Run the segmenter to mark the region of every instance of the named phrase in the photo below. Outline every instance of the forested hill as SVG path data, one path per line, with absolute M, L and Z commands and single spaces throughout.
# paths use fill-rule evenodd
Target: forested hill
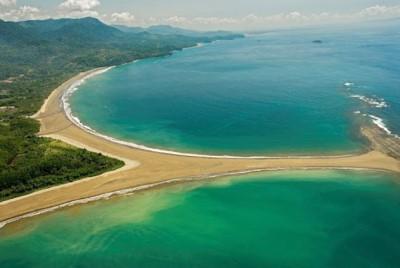
M 197 36 L 186 36 L 181 34 L 189 31 L 171 32 L 160 34 L 145 31 L 135 32 L 122 31 L 114 27 L 109 26 L 94 18 L 85 18 L 81 19 L 67 19 L 15 22 L 8 22 L 0 21 L 0 48 L 2 52 L 0 56 L 0 81 L 12 79 L 13 83 L 0 83 L 0 89 L 3 93 L 3 101 L 0 105 L 15 106 L 19 108 L 22 113 L 34 113 L 39 107 L 44 97 L 48 95 L 54 84 L 46 85 L 54 80 L 58 83 L 71 75 L 83 70 L 96 67 L 121 64 L 135 59 L 168 54 L 174 50 L 192 46 L 199 42 L 208 42 L 219 39 L 229 39 L 241 37 L 241 35 L 224 32 L 205 33 Z M 25 83 L 41 80 L 41 86 L 35 85 L 33 89 Z M 32 99 L 29 103 L 22 101 L 28 96 Z M 11 96 L 5 101 L 4 95 Z M 19 88 L 22 82 L 24 88 Z
M 99 67 L 122 64 L 142 58 L 167 55 L 173 51 L 192 46 L 200 42 L 209 42 L 220 39 L 230 39 L 242 37 L 242 35 L 223 32 L 214 32 L 198 34 L 192 34 L 188 31 L 162 27 L 154 27 L 148 30 L 135 31 L 130 28 L 119 29 L 105 24 L 95 18 L 83 18 L 81 19 L 66 19 L 14 22 L 7 22 L 0 20 L 0 184 L 0 200 L 45 187 L 100 173 L 120 166 L 121 162 L 71 147 L 48 139 L 40 138 L 35 135 L 39 128 L 38 122 L 26 117 L 37 111 L 51 91 L 64 81 L 83 71 Z
M 133 33 L 137 33 L 146 32 L 154 34 L 165 35 L 182 35 L 192 37 L 201 37 L 206 38 L 204 37 L 215 39 L 222 39 L 226 38 L 239 37 L 243 35 L 234 34 L 230 32 L 226 31 L 210 31 L 206 32 L 184 29 L 176 27 L 173 27 L 169 25 L 157 25 L 151 26 L 147 28 L 139 27 L 130 27 L 118 25 L 114 25 L 114 27 L 124 32 Z

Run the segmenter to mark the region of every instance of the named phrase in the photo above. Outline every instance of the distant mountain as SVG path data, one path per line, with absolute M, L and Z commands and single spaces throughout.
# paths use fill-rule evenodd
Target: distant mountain
M 204 32 L 184 29 L 167 25 L 159 25 L 151 26 L 147 28 L 137 27 L 130 27 L 118 25 L 114 25 L 114 27 L 124 32 L 131 33 L 135 33 L 146 32 L 154 34 L 163 35 L 180 35 L 192 37 L 209 37 L 213 38 L 218 37 L 222 39 L 232 38 L 243 37 L 243 35 L 230 32 L 226 31 L 214 31 Z
M 115 39 L 122 38 L 126 34 L 117 29 L 103 23 L 96 19 L 90 18 L 86 18 L 82 19 L 75 19 L 46 20 L 15 22 L 7 22 L 0 20 L 0 43 L 6 46 L 6 44 L 18 47 L 24 47 L 34 45 L 43 47 L 48 45 L 53 46 L 63 46 L 69 44 L 89 45 L 95 43 L 99 43 L 110 42 Z
M 147 28 L 137 27 L 132 27 L 121 25 L 111 25 L 115 28 L 123 32 L 128 33 L 136 33 L 149 32 L 145 29 Z
M 47 19 L 45 20 L 32 20 L 17 22 L 19 25 L 27 29 L 34 31 L 38 33 L 42 33 L 55 31 L 67 25 L 76 23 L 80 21 L 86 21 L 86 19 L 76 19 L 78 20 L 72 19 Z
M 157 34 L 170 35 L 178 35 L 197 36 L 203 34 L 200 32 L 174 27 L 167 25 L 156 25 L 148 28 L 147 29 L 149 32 Z
M 76 20 L 61 27 L 50 33 L 55 37 L 62 40 L 69 39 L 76 39 L 95 41 L 105 41 L 114 38 L 122 36 L 123 34 L 121 31 L 113 27 L 107 25 L 96 19 L 90 18 L 86 18 L 84 19 Z
M 59 71 L 67 69 L 69 73 L 78 70 L 85 70 L 89 67 L 116 65 L 137 59 L 165 55 L 169 55 L 172 51 L 194 46 L 198 43 L 203 43 L 221 39 L 232 39 L 242 36 L 226 32 L 214 32 L 204 33 L 166 26 L 154 26 L 147 28 L 137 28 L 121 26 L 110 26 L 94 18 L 87 17 L 79 19 L 59 19 L 33 20 L 18 22 L 8 22 L 0 20 L 0 69 L 0 81 L 20 74 L 41 76 L 44 72 L 49 74 L 50 65 Z
M 38 37 L 33 34 L 28 30 L 13 22 L 6 22 L 2 20 L 0 20 L 0 42 L 2 43 L 17 44 L 31 44 L 37 42 L 38 42 Z
M 123 35 L 123 32 L 113 27 L 107 25 L 97 19 L 88 17 L 87 18 L 75 19 L 55 19 L 28 21 L 18 22 L 17 24 L 27 30 L 35 34 L 39 37 L 44 40 L 73 41 L 73 42 L 104 41 Z
M 74 19 L 67 18 L 59 19 L 32 20 L 17 22 L 19 25 L 27 29 L 33 30 L 37 32 L 50 32 L 58 30 L 65 27 L 76 25 L 82 25 L 103 26 L 107 25 L 95 18 L 89 17 L 84 18 Z
M 20 45 L 38 42 L 42 45 L 54 42 L 58 42 L 62 46 L 68 44 L 78 46 L 97 46 L 107 44 L 129 45 L 141 41 L 143 46 L 151 40 L 157 40 L 162 39 L 166 40 L 191 39 L 191 41 L 204 42 L 209 42 L 219 39 L 231 39 L 243 36 L 229 32 L 218 31 L 214 32 L 202 32 L 183 29 L 166 25 L 151 26 L 147 28 L 119 26 L 110 26 L 95 18 L 88 17 L 79 19 L 61 19 L 31 20 L 19 22 L 7 22 L 1 21 L 0 30 L 0 41 L 20 44 Z
M 71 73 L 77 70 L 85 70 L 89 67 L 94 67 L 116 65 L 137 59 L 171 54 L 172 51 L 194 46 L 199 43 L 205 43 L 217 40 L 225 40 L 243 37 L 242 35 L 225 32 L 200 32 L 182 29 L 163 25 L 146 28 L 118 26 L 110 26 L 94 18 L 87 17 L 79 19 L 59 19 L 33 20 L 18 22 L 7 22 L 0 19 L 0 81 L 20 74 L 40 77 L 45 73 L 49 74 L 50 65 L 57 71 L 66 70 Z

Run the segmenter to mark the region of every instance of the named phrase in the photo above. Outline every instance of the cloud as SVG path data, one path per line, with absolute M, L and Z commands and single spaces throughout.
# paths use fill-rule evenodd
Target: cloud
M 0 0 L 0 6 L 6 6 L 4 7 L 15 6 L 16 4 L 16 0 Z
M 26 20 L 31 20 L 44 18 L 43 14 L 41 14 L 41 12 L 38 8 L 30 6 L 21 6 L 21 7 L 9 10 L 0 14 L 0 18 L 4 19 L 5 20 L 15 21 Z
M 133 24 L 136 20 L 135 16 L 132 14 L 128 12 L 123 12 L 119 13 L 115 13 L 111 14 L 111 22 L 121 24 L 129 24 L 127 25 Z
M 169 17 L 161 20 L 161 23 L 166 23 L 178 26 L 184 26 L 202 29 L 210 29 L 215 28 L 237 30 L 253 30 L 270 28 L 275 27 L 298 26 L 313 25 L 332 23 L 341 23 L 391 18 L 400 17 L 400 5 L 395 6 L 375 5 L 353 13 L 332 13 L 326 12 L 306 14 L 298 11 L 262 16 L 254 14 L 249 14 L 243 17 L 238 17 L 234 18 L 230 17 L 196 17 L 192 18 L 176 16 Z
M 221 29 L 242 31 L 261 30 L 272 28 L 327 24 L 332 23 L 346 23 L 400 17 L 400 5 L 386 6 L 388 5 L 375 5 L 354 12 L 342 13 L 323 12 L 319 13 L 303 13 L 295 10 L 291 12 L 268 15 L 252 13 L 242 17 L 187 17 L 178 15 L 165 17 L 137 17 L 133 14 L 125 11 L 108 14 L 99 13 L 96 8 L 101 4 L 99 0 L 63 0 L 58 9 L 51 17 L 71 17 L 75 18 L 88 16 L 95 17 L 113 24 L 120 24 L 144 26 L 159 24 L 168 24 L 180 27 L 186 27 L 201 30 Z M 31 6 L 16 6 L 18 0 L 0 0 L 0 18 L 7 20 L 20 20 L 46 18 L 45 14 L 49 14 Z
M 167 17 L 166 22 L 171 23 L 176 23 L 178 24 L 185 23 L 189 20 L 187 18 L 179 16 L 173 16 L 168 18 Z
M 92 17 L 101 18 L 104 16 L 100 14 L 94 9 L 97 7 L 101 4 L 99 0 L 64 0 L 59 6 L 58 17 L 78 18 L 85 17 Z
M 360 11 L 358 15 L 362 17 L 395 17 L 400 16 L 400 5 L 398 6 L 393 6 L 375 5 L 377 6 L 372 6 Z
M 86 11 L 91 10 L 100 5 L 100 1 L 98 0 L 66 0 L 60 4 L 59 7 L 60 8 L 65 10 L 76 11 Z
M 232 18 L 227 18 L 209 17 L 197 17 L 192 20 L 193 25 L 194 24 L 210 25 L 221 24 L 226 24 L 224 25 L 234 24 L 236 23 L 236 19 Z
M 61 13 L 59 16 L 60 18 L 64 17 L 69 18 L 75 18 L 90 17 L 94 17 L 98 18 L 103 17 L 97 11 L 93 10 L 73 10 L 75 11 L 70 11 L 66 13 Z

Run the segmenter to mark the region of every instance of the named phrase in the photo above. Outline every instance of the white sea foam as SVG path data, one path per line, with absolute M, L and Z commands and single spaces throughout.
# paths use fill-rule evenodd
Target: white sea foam
M 290 158 L 307 159 L 316 157 L 323 158 L 337 158 L 341 157 L 350 156 L 351 154 L 332 156 L 287 156 L 283 157 L 253 156 L 243 156 L 221 155 L 210 155 L 202 154 L 186 153 L 175 151 L 160 149 L 149 147 L 131 142 L 124 141 L 116 139 L 112 137 L 101 134 L 81 122 L 79 118 L 73 115 L 68 101 L 70 97 L 86 80 L 95 76 L 106 72 L 115 67 L 116 66 L 114 66 L 107 68 L 94 72 L 73 84 L 65 91 L 62 97 L 62 104 L 66 115 L 69 120 L 78 127 L 85 131 L 109 141 L 122 145 L 137 149 L 159 153 L 172 155 L 192 157 L 208 158 L 229 159 L 281 159 Z M 201 47 L 205 45 L 204 43 L 198 43 L 197 45 L 190 48 L 196 48 Z M 139 62 L 136 59 L 133 63 Z M 213 43 L 218 42 L 218 41 L 213 41 Z
M 387 134 L 393 137 L 398 138 L 400 139 L 400 136 L 392 132 L 385 123 L 383 118 L 377 117 L 379 116 L 363 113 L 360 112 L 362 111 L 356 111 L 355 114 L 361 115 L 361 116 L 370 118 L 375 125 L 382 130 Z
M 368 116 L 370 117 L 373 123 L 381 129 L 387 134 L 397 138 L 400 138 L 399 136 L 395 134 L 388 128 L 383 119 L 377 116 L 369 114 Z
M 350 82 L 345 82 L 344 85 L 346 87 L 350 87 L 354 86 L 354 83 Z
M 349 96 L 352 98 L 356 98 L 376 108 L 385 108 L 389 107 L 387 103 L 386 103 L 384 99 L 380 98 L 371 98 L 361 95 L 356 94 Z
M 222 155 L 210 155 L 204 154 L 186 153 L 175 151 L 154 148 L 143 145 L 138 144 L 131 142 L 124 141 L 99 133 L 88 126 L 82 123 L 78 117 L 73 115 L 68 101 L 72 94 L 88 79 L 100 74 L 104 73 L 115 67 L 110 67 L 105 69 L 94 72 L 73 84 L 65 91 L 61 99 L 64 110 L 67 117 L 73 124 L 87 132 L 112 142 L 118 144 L 126 146 L 133 148 L 164 154 L 175 155 L 180 156 L 221 159 L 281 159 L 290 158 L 307 159 L 316 157 L 323 158 L 336 158 L 351 155 L 323 156 L 287 156 L 283 157 L 275 156 L 244 156 Z
M 372 115 L 370 115 L 368 116 L 372 119 L 373 123 L 383 130 L 388 134 L 392 134 L 392 133 L 387 127 L 382 118 Z
M 75 120 L 80 123 L 79 119 L 75 117 L 72 116 L 70 106 L 68 102 L 69 99 L 75 91 L 77 91 L 82 84 L 89 79 L 100 74 L 102 74 L 110 70 L 116 66 L 110 66 L 112 67 L 105 68 L 92 72 L 81 79 L 72 84 L 63 94 L 62 97 L 62 102 L 63 108 L 67 115 Z
M 188 47 L 182 49 L 182 50 L 186 50 L 200 48 L 205 46 L 207 44 L 203 43 L 198 43 L 194 46 Z M 179 52 L 177 51 L 173 51 L 173 53 Z M 213 43 L 216 41 L 211 42 Z

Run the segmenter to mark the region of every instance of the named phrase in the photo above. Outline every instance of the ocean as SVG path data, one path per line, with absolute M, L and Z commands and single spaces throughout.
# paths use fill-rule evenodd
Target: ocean
M 365 144 L 359 136 L 359 126 L 366 118 L 393 133 L 400 133 L 400 75 L 399 50 L 400 34 L 395 26 L 388 22 L 383 24 L 361 25 L 354 29 L 344 28 L 290 30 L 265 33 L 231 41 L 220 41 L 174 53 L 172 56 L 147 59 L 114 68 L 103 74 L 92 78 L 78 88 L 69 100 L 74 115 L 84 124 L 98 132 L 118 139 L 153 148 L 189 153 L 217 155 L 317 155 L 354 153 L 365 149 Z
M 241 176 L 232 178 L 221 178 L 214 181 L 178 185 L 151 191 L 140 192 L 132 195 L 70 208 L 22 221 L 0 229 L 0 266 L 4 268 L 13 267 L 185 267 L 316 267 L 331 268 L 342 267 L 362 268 L 400 267 L 400 233 L 400 186 L 390 174 L 374 172 L 326 171 L 282 171 Z
M 72 114 L 83 124 L 101 134 L 156 149 L 198 154 L 247 156 L 262 155 L 323 155 L 356 153 L 366 149 L 367 145 L 358 132 L 361 124 L 374 124 L 392 135 L 400 135 L 400 24 L 397 20 L 348 26 L 272 31 L 230 41 L 220 41 L 176 52 L 168 57 L 146 59 L 113 68 L 84 82 L 69 98 Z M 303 267 L 375 267 L 400 267 L 400 188 L 397 175 L 383 172 L 362 171 L 304 170 L 260 173 L 177 185 L 73 207 L 13 223 L 0 229 L 0 267 Z

